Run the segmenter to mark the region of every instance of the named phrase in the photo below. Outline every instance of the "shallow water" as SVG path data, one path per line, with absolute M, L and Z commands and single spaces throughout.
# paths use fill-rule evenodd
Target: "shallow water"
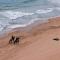
M 3 31 L 4 33 L 6 29 L 7 30 L 8 27 L 9 29 L 12 28 L 13 25 L 13 28 L 18 27 L 25 27 L 30 24 L 34 22 L 34 21 L 39 19 L 40 20 L 43 18 L 48 18 L 58 16 L 60 16 L 60 8 L 59 4 L 60 4 L 58 0 L 56 0 L 56 2 L 53 0 L 0 0 L 0 30 L 1 34 Z

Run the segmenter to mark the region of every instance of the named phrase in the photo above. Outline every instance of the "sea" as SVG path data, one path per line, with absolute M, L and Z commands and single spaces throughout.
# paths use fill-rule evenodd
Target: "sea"
M 42 20 L 46 21 L 47 19 L 53 17 L 60 16 L 60 0 L 0 0 L 0 34 L 1 34 L 7 31 L 8 30 L 10 30 L 14 28 L 21 27 L 25 27 L 29 25 L 30 24 L 34 23 L 35 21 Z

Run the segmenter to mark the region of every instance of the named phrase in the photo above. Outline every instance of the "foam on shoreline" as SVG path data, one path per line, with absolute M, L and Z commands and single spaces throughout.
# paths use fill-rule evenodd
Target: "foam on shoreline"
M 27 24 L 21 25 L 17 24 L 19 25 L 11 25 L 7 27 L 6 31 L 4 31 L 4 32 L 0 34 L 2 37 L 6 35 L 8 33 L 12 31 L 14 32 L 15 31 L 19 29 L 22 31 L 28 30 L 26 31 L 31 30 L 31 28 L 39 25 L 42 24 L 44 25 L 44 23 L 48 23 L 49 21 L 49 20 L 53 19 L 54 20 L 56 18 L 60 18 L 58 17 L 52 17 L 49 19 L 44 20 L 46 19 L 38 20 L 40 19 L 36 20 L 38 19 L 34 20 L 31 21 L 31 22 Z
M 40 24 L 45 24 L 43 23 L 48 22 L 48 18 L 47 20 L 44 19 L 40 20 L 38 19 L 39 20 L 37 20 L 37 19 L 33 20 L 27 24 L 19 25 L 20 24 L 10 25 L 5 28 L 7 30 L 2 31 L 0 35 L 0 37 L 3 37 L 10 32 L 15 31 L 18 29 L 20 29 L 22 31 L 26 31 L 24 30 L 28 31 L 33 27 L 34 27 Z M 2 34 L 2 32 L 3 32 L 3 33 Z

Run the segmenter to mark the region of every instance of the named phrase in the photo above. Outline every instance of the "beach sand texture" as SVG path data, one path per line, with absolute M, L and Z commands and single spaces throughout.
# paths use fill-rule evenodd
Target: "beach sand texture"
M 9 32 L 5 37 L 1 38 L 0 39 L 0 60 L 60 60 L 60 41 L 59 39 L 59 41 L 53 40 L 55 38 L 59 38 L 60 39 L 60 21 L 60 17 L 55 17 L 57 18 L 52 18 L 48 20 L 50 21 L 43 23 L 45 24 L 39 24 L 31 29 L 29 32 L 24 32 L 26 31 L 23 32 L 19 31 Z M 12 45 L 14 44 L 10 45 L 9 43 L 9 39 L 10 39 L 12 35 L 19 36 L 23 36 L 20 42 L 19 41 L 19 45 Z

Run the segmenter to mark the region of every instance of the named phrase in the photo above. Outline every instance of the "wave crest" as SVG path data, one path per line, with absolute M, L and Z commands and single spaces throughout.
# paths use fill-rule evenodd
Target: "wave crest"
M 27 15 L 31 15 L 35 13 L 28 13 L 17 11 L 3 11 L 5 12 L 0 12 L 0 13 L 6 17 L 8 17 L 10 19 L 15 19 L 19 17 L 21 17 Z
M 36 11 L 36 13 L 40 14 L 45 13 L 43 14 L 48 13 L 49 13 L 53 11 L 53 9 L 51 8 L 49 8 L 45 10 L 41 9 Z

